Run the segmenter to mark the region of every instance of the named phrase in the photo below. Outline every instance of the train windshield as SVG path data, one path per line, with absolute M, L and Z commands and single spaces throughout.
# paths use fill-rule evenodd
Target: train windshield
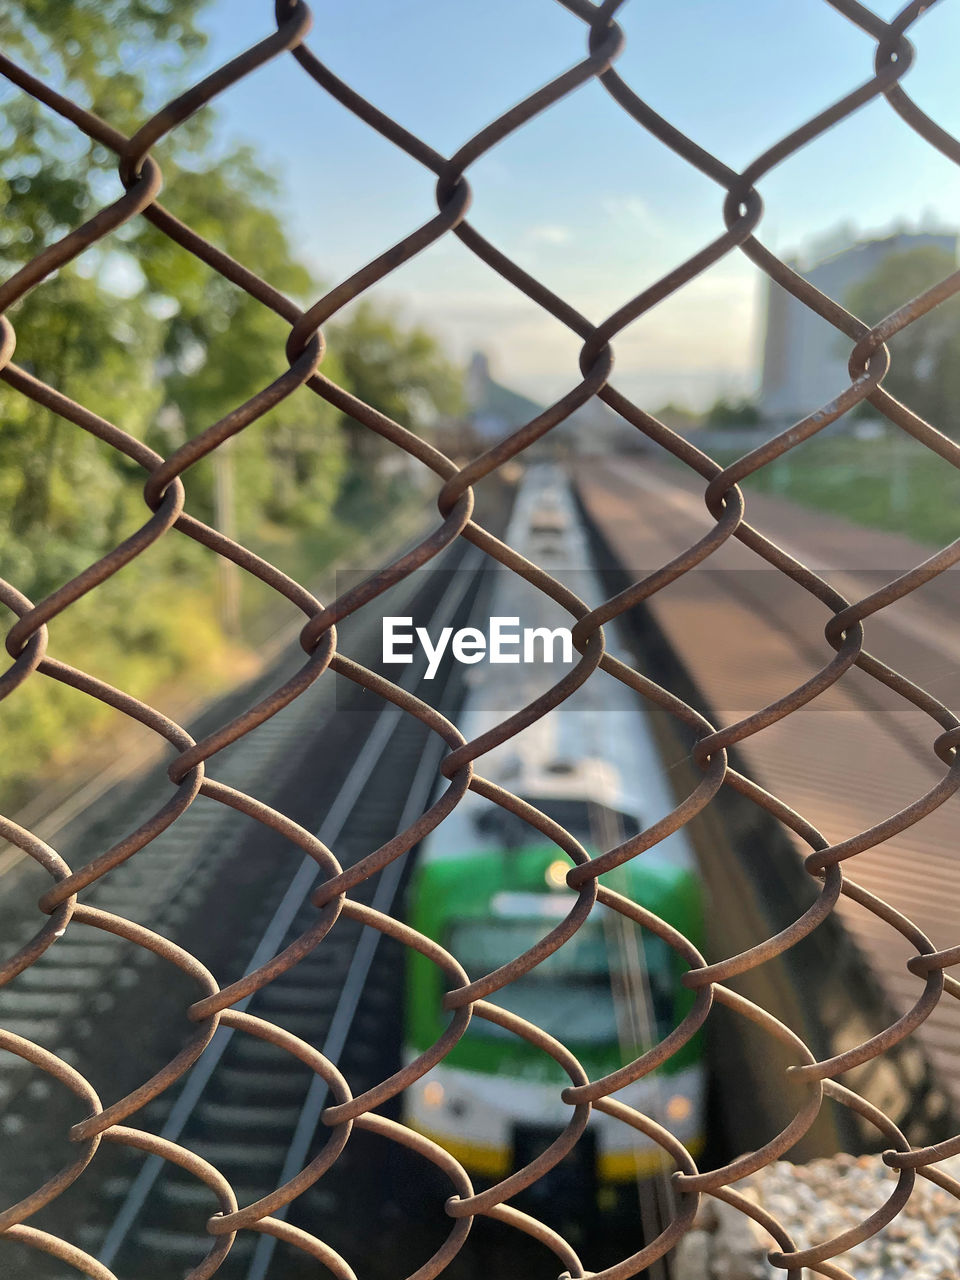
M 606 923 L 590 918 L 571 939 L 528 974 L 488 997 L 489 1001 L 532 1022 L 556 1038 L 569 1043 L 603 1045 L 620 1043 L 650 1045 L 668 1033 L 673 1027 L 674 974 L 671 950 L 662 940 L 648 935 L 641 938 L 639 930 L 611 914 Z M 460 959 L 471 978 L 482 976 L 526 951 L 544 934 L 543 921 L 487 919 L 457 923 L 450 932 L 448 947 Z M 477 1036 L 501 1037 L 513 1034 L 485 1019 L 474 1018 L 470 1030 Z
M 608 848 L 638 834 L 640 827 L 635 816 L 611 808 L 606 805 L 577 798 L 540 796 L 533 794 L 524 794 L 523 799 L 563 826 L 582 844 Z M 478 826 L 486 833 L 497 837 L 506 848 L 518 848 L 544 842 L 544 837 L 536 828 L 507 810 L 484 808 L 478 818 Z

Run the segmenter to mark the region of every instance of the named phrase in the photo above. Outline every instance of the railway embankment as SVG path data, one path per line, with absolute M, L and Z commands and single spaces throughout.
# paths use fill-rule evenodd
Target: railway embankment
M 738 1184 L 737 1191 L 760 1212 L 773 1215 L 800 1249 L 809 1241 L 831 1239 L 858 1225 L 881 1206 L 892 1190 L 896 1176 L 872 1158 L 841 1154 L 802 1165 L 780 1160 L 768 1166 Z M 912 1194 L 896 1218 L 869 1239 L 830 1259 L 852 1276 L 874 1280 L 956 1280 L 960 1258 L 960 1215 L 953 1195 L 920 1177 Z M 692 1231 L 679 1243 L 674 1263 L 673 1280 L 770 1280 L 784 1271 L 768 1262 L 768 1252 L 783 1249 L 783 1241 L 774 1239 L 759 1223 L 720 1199 L 706 1199 Z M 939 1170 L 955 1178 L 960 1170 L 960 1162 L 955 1158 L 942 1163 Z M 804 1269 L 804 1280 L 813 1280 L 814 1272 Z
M 667 586 L 627 616 L 638 667 L 719 725 L 730 725 L 786 693 L 829 659 L 822 631 L 827 615 L 775 572 L 764 573 L 738 545 Z M 919 727 L 896 715 L 860 677 L 730 750 L 733 766 L 792 805 L 831 839 L 865 829 L 928 786 L 932 773 L 913 741 Z M 805 940 L 729 983 L 800 1033 L 821 1059 L 857 1044 L 886 1028 L 916 1001 L 921 985 L 908 972 L 901 937 L 865 912 L 850 906 L 830 914 Z M 763 808 L 726 786 L 690 827 L 707 891 L 710 960 L 740 953 L 789 926 L 814 902 L 820 884 L 803 867 L 804 846 Z M 694 482 L 678 483 L 667 469 L 634 460 L 618 467 L 601 461 L 578 468 L 578 493 L 607 590 L 621 590 L 690 547 L 711 522 Z M 845 1078 L 852 1088 L 881 1105 L 914 1142 L 936 1141 L 948 1133 L 959 1095 L 955 1055 L 943 1052 L 957 1028 L 936 1010 L 908 1047 L 893 1049 Z M 795 1114 L 795 1099 L 780 1087 L 790 1056 L 761 1031 L 718 1009 L 709 1050 L 718 1105 L 737 1151 L 763 1144 Z M 857 880 L 870 888 L 903 891 L 908 912 L 943 938 L 947 904 L 933 899 L 925 888 L 934 869 L 941 873 L 952 841 L 950 814 L 938 809 L 905 849 L 896 838 L 857 856 Z M 877 1149 L 878 1136 L 842 1108 L 830 1105 L 790 1155 L 802 1161 L 831 1154 L 841 1146 L 855 1151 Z M 691 734 L 664 713 L 652 712 L 678 799 L 692 790 L 701 775 L 691 756 Z M 862 576 L 871 562 L 862 548 L 857 562 L 853 548 L 877 532 L 848 530 L 842 557 Z M 904 631 L 884 622 L 877 639 L 889 654 L 904 638 Z M 796 539 L 804 523 L 796 518 L 788 532 Z M 878 777 L 893 779 L 887 788 L 876 786 Z

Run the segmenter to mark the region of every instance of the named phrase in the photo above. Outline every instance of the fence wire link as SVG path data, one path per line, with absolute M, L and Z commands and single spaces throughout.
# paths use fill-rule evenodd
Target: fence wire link
M 30 1226 L 29 1219 L 78 1180 L 102 1141 L 157 1155 L 209 1186 L 221 1208 L 208 1222 L 209 1252 L 188 1274 L 194 1280 L 215 1274 L 240 1231 L 270 1234 L 347 1278 L 351 1267 L 320 1239 L 274 1216 L 332 1166 L 358 1127 L 407 1148 L 449 1176 L 449 1236 L 417 1277 L 439 1276 L 460 1250 L 477 1215 L 486 1216 L 539 1240 L 575 1278 L 586 1274 L 573 1248 L 548 1227 L 507 1202 L 561 1161 L 595 1107 L 654 1140 L 674 1169 L 674 1214 L 656 1240 L 600 1273 L 605 1280 L 624 1280 L 668 1254 L 692 1223 L 701 1196 L 719 1197 L 771 1229 L 781 1246 L 770 1261 L 792 1276 L 804 1265 L 828 1277 L 846 1274 L 828 1260 L 882 1229 L 905 1205 L 918 1173 L 960 1198 L 960 1184 L 936 1166 L 960 1150 L 960 1137 L 915 1150 L 885 1115 L 835 1080 L 852 1066 L 873 1060 L 914 1032 L 944 995 L 960 998 L 960 984 L 943 971 L 960 960 L 960 944 L 940 949 L 890 904 L 859 887 L 846 873 L 853 857 L 919 821 L 960 787 L 960 722 L 943 704 L 864 649 L 864 622 L 960 560 L 959 540 L 861 600 L 851 601 L 748 524 L 740 482 L 781 458 L 862 401 L 950 465 L 960 468 L 960 447 L 884 390 L 888 340 L 960 290 L 957 271 L 870 328 L 795 272 L 760 241 L 761 180 L 813 140 L 881 97 L 921 140 L 960 164 L 960 145 L 912 101 L 899 84 L 915 58 L 908 32 L 932 5 L 913 0 L 889 23 L 856 0 L 824 0 L 875 42 L 873 67 L 861 82 L 737 172 L 655 112 L 614 69 L 625 39 L 615 19 L 625 0 L 557 0 L 585 25 L 586 57 L 488 125 L 448 158 L 384 113 L 326 67 L 307 43 L 312 15 L 302 0 L 277 0 L 274 32 L 164 106 L 129 137 L 1 55 L 0 73 L 117 157 L 123 195 L 38 254 L 0 288 L 0 375 L 8 388 L 107 444 L 143 468 L 147 518 L 136 532 L 40 602 L 29 601 L 12 583 L 0 582 L 0 599 L 18 617 L 5 639 L 12 663 L 0 679 L 0 697 L 12 696 L 26 680 L 58 680 L 146 727 L 174 748 L 169 799 L 143 825 L 77 870 L 32 833 L 4 817 L 0 832 L 49 874 L 52 884 L 38 904 L 47 917 L 30 943 L 1 963 L 0 985 L 7 984 L 78 924 L 117 935 L 182 971 L 196 983 L 197 999 L 186 1012 L 193 1029 L 174 1058 L 129 1096 L 104 1102 L 73 1065 L 34 1042 L 0 1029 L 0 1045 L 81 1098 L 89 1112 L 68 1134 L 77 1151 L 69 1165 L 0 1215 L 0 1233 L 101 1280 L 115 1273 L 66 1240 Z M 159 201 L 163 175 L 151 151 L 165 136 L 267 61 L 291 58 L 315 86 L 436 176 L 436 209 L 420 227 L 304 309 L 169 212 Z M 165 457 L 14 362 L 15 332 L 6 312 L 52 274 L 139 217 L 287 322 L 286 372 Z M 595 79 L 634 123 L 717 184 L 722 196 L 722 228 L 711 242 L 596 325 L 509 258 L 468 221 L 470 165 L 537 116 Z M 562 399 L 464 466 L 325 377 L 322 325 L 398 268 L 449 234 L 455 236 L 478 260 L 581 338 L 579 377 Z M 430 536 L 358 588 L 325 605 L 283 572 L 184 509 L 184 473 L 304 385 L 437 476 L 439 521 Z M 199 742 L 156 708 L 46 653 L 48 624 L 159 541 L 177 532 L 256 577 L 302 612 L 303 666 L 282 686 Z M 830 402 L 724 469 L 614 387 L 612 342 L 629 324 L 737 251 L 850 340 L 849 384 Z M 594 396 L 702 479 L 714 527 L 675 558 L 594 609 L 472 520 L 473 485 L 519 455 Z M 545 696 L 472 742 L 425 702 L 337 652 L 337 624 L 459 540 L 465 539 L 562 605 L 574 620 L 579 663 Z M 400 835 L 345 870 L 329 848 L 282 813 L 210 776 L 207 765 L 222 751 L 296 699 L 329 668 L 416 718 L 446 742 L 443 795 Z M 318 915 L 310 934 L 250 975 L 222 989 L 203 965 L 171 940 L 118 915 L 86 905 L 80 895 L 178 821 L 199 794 L 239 811 L 295 843 L 316 862 L 322 880 L 312 897 Z M 603 625 L 677 580 L 734 537 L 831 613 L 825 636 L 832 651 L 812 678 L 736 723 L 718 727 L 674 694 L 604 652 Z M 700 780 L 665 821 L 592 859 L 568 832 L 475 771 L 483 755 L 562 702 L 600 666 L 696 735 Z M 351 899 L 350 891 L 433 831 L 470 788 L 537 828 L 569 854 L 576 905 L 543 947 L 472 983 L 454 956 L 405 924 Z M 930 718 L 943 778 L 896 815 L 834 845 L 782 801 L 730 767 L 726 750 L 822 695 L 854 665 Z M 816 902 L 787 928 L 745 951 L 708 965 L 693 944 L 643 907 L 598 884 L 598 875 L 633 858 L 696 817 L 724 786 L 740 793 L 809 845 L 806 869 L 819 887 Z M 447 1030 L 433 1048 L 357 1098 L 334 1065 L 304 1040 L 235 1007 L 317 946 L 340 915 L 354 918 L 432 959 L 449 978 Z M 240 1206 L 228 1180 L 197 1154 L 129 1123 L 198 1061 L 219 1025 L 262 1039 L 307 1065 L 330 1086 L 327 1145 L 303 1173 L 255 1204 Z M 572 1053 L 536 1026 L 487 1002 L 486 997 L 528 972 L 580 927 L 597 901 L 658 935 L 683 958 L 696 1003 L 679 1029 L 616 1075 L 590 1081 Z M 428 1139 L 375 1112 L 445 1056 L 474 1016 L 491 1020 L 557 1060 L 570 1076 L 565 1137 L 509 1179 L 477 1194 L 460 1163 Z M 797 1053 L 791 1075 L 806 1093 L 791 1123 L 762 1146 L 720 1168 L 701 1169 L 668 1130 L 609 1095 L 675 1054 L 703 1025 L 715 1000 Z M 918 995 L 912 1010 L 866 1042 L 821 1062 L 793 1031 L 724 984 L 787 951 L 829 917 L 844 894 L 911 942 Z M 890 1198 L 851 1232 L 801 1246 L 768 1215 L 731 1188 L 740 1178 L 784 1156 L 813 1124 L 827 1097 L 873 1124 L 890 1148 L 880 1158 L 896 1176 Z

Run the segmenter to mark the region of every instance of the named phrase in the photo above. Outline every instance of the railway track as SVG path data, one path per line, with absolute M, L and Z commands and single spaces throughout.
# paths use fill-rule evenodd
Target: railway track
M 357 691 L 336 695 L 334 679 L 323 679 L 271 720 L 218 756 L 214 775 L 231 786 L 254 793 L 317 833 L 346 867 L 391 837 L 428 805 L 443 747 L 414 719 Z M 257 967 L 312 924 L 316 865 L 274 833 L 201 796 L 176 824 L 92 891 L 90 901 L 155 929 L 190 949 L 223 983 Z M 76 1061 L 107 1100 L 122 1095 L 171 1057 L 192 991 L 138 948 L 78 925 L 0 995 L 2 1024 Z M 222 1028 L 185 1081 L 148 1106 L 136 1122 L 186 1146 L 222 1171 L 245 1206 L 297 1174 L 320 1149 L 325 1089 L 313 1073 L 270 1044 Z M 241 1006 L 314 1045 L 347 1076 L 356 1094 L 389 1075 L 401 1062 L 403 957 L 400 945 L 342 917 L 316 950 Z M 105 1145 L 81 1180 L 34 1221 L 71 1237 L 127 1280 L 175 1274 L 197 1264 L 211 1246 L 204 1223 L 217 1206 L 209 1190 L 174 1165 Z M 408 1153 L 357 1130 L 332 1168 L 290 1205 L 290 1221 L 319 1235 L 369 1280 L 411 1273 L 439 1246 L 450 1228 L 442 1208 L 450 1187 Z M 9 1155 L 0 1178 L 8 1203 L 39 1183 L 57 1166 L 56 1142 L 22 1144 L 20 1134 L 63 1134 L 77 1118 L 53 1089 L 13 1069 L 0 1074 L 0 1126 Z M 440 572 L 401 585 L 389 612 L 410 612 L 433 627 L 470 623 L 480 585 L 477 553 L 458 546 Z M 451 1280 L 478 1280 L 500 1264 L 502 1244 L 526 1277 L 555 1277 L 555 1263 L 541 1248 L 482 1220 L 448 1272 Z M 217 1274 L 231 1280 L 308 1280 L 317 1265 L 271 1237 L 242 1232 Z M 642 522 L 631 502 L 618 529 L 613 497 L 629 490 L 629 477 L 585 474 L 584 504 L 623 563 L 646 564 Z M 741 712 L 729 669 L 704 667 L 704 632 L 683 628 L 683 596 L 669 613 L 669 596 L 656 601 L 659 625 L 726 720 Z M 582 1224 L 555 1222 L 600 1267 L 641 1246 L 642 1227 L 601 1221 L 577 1241 Z M 774 629 L 792 656 L 810 660 L 810 643 L 783 601 L 765 595 L 748 638 L 763 646 Z M 351 893 L 358 901 L 400 914 L 409 855 Z M 101 848 L 152 809 L 150 787 L 140 787 L 92 832 L 90 844 Z M 67 1280 L 62 1267 L 12 1248 L 10 1280 Z M 374 666 L 381 636 L 359 617 L 344 637 L 344 650 Z M 125 1013 L 154 1003 L 158 1013 L 137 1054 L 112 1052 L 127 1026 L 144 1024 Z M 454 715 L 461 691 L 456 675 L 433 683 L 439 709 Z M 686 510 L 673 528 L 656 527 L 659 561 L 672 534 L 690 539 Z M 647 1232 L 655 1231 L 663 1207 L 651 1183 L 642 1214 Z M 763 700 L 755 681 L 759 655 L 746 652 L 753 698 Z M 700 610 L 722 584 L 715 574 L 708 592 L 694 588 Z M 422 660 L 401 684 L 420 685 Z
M 428 806 L 444 746 L 413 718 L 358 691 L 335 695 L 333 679 L 323 679 L 276 716 L 216 758 L 215 777 L 259 796 L 317 833 L 346 867 L 383 843 Z M 187 947 L 225 983 L 255 969 L 306 930 L 316 917 L 308 896 L 317 879 L 316 864 L 273 832 L 201 796 L 172 828 L 90 893 L 91 901 L 139 921 Z M 0 993 L 0 1018 L 78 1064 L 107 1100 L 125 1094 L 176 1053 L 193 989 L 139 949 L 75 927 L 11 988 Z M 222 1027 L 190 1073 L 136 1116 L 135 1123 L 187 1147 L 221 1170 L 246 1206 L 292 1178 L 315 1156 L 327 1134 L 319 1118 L 327 1100 L 324 1084 L 307 1068 L 268 1043 Z M 395 1071 L 401 1060 L 404 957 L 402 946 L 342 916 L 314 952 L 237 1007 L 268 1020 L 320 1049 L 359 1093 Z M 126 1280 L 180 1274 L 199 1263 L 211 1247 L 204 1223 L 218 1207 L 210 1190 L 174 1165 L 104 1144 L 81 1179 L 34 1221 L 71 1238 Z M 451 1225 L 442 1208 L 450 1190 L 443 1176 L 396 1145 L 356 1129 L 335 1164 L 289 1206 L 290 1221 L 320 1236 L 368 1280 L 411 1274 L 441 1245 Z M 0 1179 L 7 1202 L 43 1181 L 57 1155 L 56 1138 L 80 1117 L 56 1093 L 8 1078 L 11 1097 L 2 1119 L 10 1155 Z M 410 613 L 435 628 L 472 622 L 483 585 L 479 552 L 459 546 L 421 589 L 402 583 L 387 612 Z M 448 1272 L 451 1280 L 481 1280 L 508 1258 L 530 1279 L 556 1280 L 556 1260 L 541 1245 L 482 1219 Z M 658 1230 L 662 1206 L 650 1183 L 640 1215 L 599 1218 L 593 1208 L 573 1221 L 553 1221 L 601 1267 L 633 1251 Z M 226 1280 L 315 1280 L 317 1263 L 270 1237 L 242 1231 L 217 1273 Z M 358 901 L 401 916 L 409 854 L 350 893 Z M 11 1247 L 11 1280 L 68 1280 L 62 1266 Z M 141 787 L 96 832 L 95 846 L 129 828 L 149 800 Z M 362 613 L 342 636 L 344 650 L 375 666 L 381 636 L 363 631 Z M 454 663 L 445 679 L 434 680 L 431 701 L 453 716 L 462 692 Z M 417 660 L 400 683 L 421 689 L 422 663 Z M 138 1027 L 138 1053 L 122 1043 L 127 1024 Z M 142 1027 L 145 1004 L 157 1009 L 152 1032 Z M 399 1099 L 381 1111 L 399 1119 Z M 551 1204 L 529 1206 L 549 1219 Z
M 427 805 L 440 752 L 423 725 L 392 707 L 323 680 L 217 758 L 215 774 L 224 783 L 250 791 L 294 816 L 337 851 L 345 866 L 389 838 Z M 92 891 L 89 901 L 148 926 L 189 947 L 221 977 L 256 967 L 316 915 L 307 898 L 316 878 L 316 864 L 249 819 L 200 797 L 174 825 Z M 138 948 L 78 926 L 0 994 L 2 1025 L 48 1046 L 82 1067 L 106 1098 L 122 1095 L 177 1050 L 159 1030 L 161 1023 L 179 1034 L 183 1007 L 195 997 Z M 311 1140 L 320 1097 L 309 1091 L 313 1075 L 273 1048 L 224 1028 L 180 1089 L 161 1096 L 137 1118 L 147 1127 L 187 1142 L 227 1172 L 244 1204 L 278 1185 L 278 1175 Z M 210 1247 L 202 1226 L 213 1207 L 196 1184 L 115 1148 L 103 1147 L 82 1180 L 55 1204 L 57 1225 L 128 1277 L 168 1274 L 171 1264 L 197 1262 Z M 342 918 L 316 952 L 255 996 L 248 1009 L 307 1039 L 338 1061 L 352 1027 L 351 1069 L 379 1079 L 390 1072 L 390 1053 L 399 1053 L 399 1024 L 392 1044 L 389 1019 L 400 996 L 395 965 L 375 933 Z M 11 1062 L 0 1078 L 6 1157 L 0 1179 L 4 1200 L 10 1203 L 50 1174 L 61 1133 L 78 1118 L 54 1091 Z M 452 550 L 439 573 L 422 575 L 394 589 L 393 608 L 430 622 L 463 626 L 480 588 L 479 552 L 460 546 Z M 403 881 L 403 863 L 399 861 L 359 887 L 354 896 L 388 911 Z M 157 1035 L 145 1034 L 138 1054 L 114 1054 L 112 1046 L 123 1043 L 126 1009 L 155 1006 Z M 343 647 L 372 666 L 379 658 L 379 624 L 347 627 Z M 90 838 L 93 845 L 129 828 L 146 796 L 139 787 Z M 62 1266 L 12 1248 L 10 1280 L 64 1275 Z M 238 1241 L 221 1274 L 243 1276 L 257 1243 L 252 1234 Z M 456 688 L 434 681 L 441 706 L 456 698 Z M 405 680 L 412 687 L 423 674 L 416 662 Z M 367 786 L 385 756 L 391 763 Z
M 319 835 L 346 867 L 401 830 L 429 804 L 444 746 L 411 717 L 352 688 L 337 696 L 334 679 L 322 679 L 283 711 L 217 757 L 214 776 L 267 801 Z M 193 952 L 224 983 L 253 970 L 306 931 L 316 916 L 308 896 L 317 879 L 316 864 L 273 832 L 201 796 L 176 824 L 92 891 L 90 901 L 160 931 Z M 175 1053 L 193 991 L 139 948 L 75 927 L 14 985 L 0 993 L 0 1019 L 79 1064 L 107 1101 L 128 1092 Z M 326 1088 L 314 1073 L 269 1043 L 222 1027 L 190 1073 L 138 1114 L 134 1122 L 188 1148 L 222 1171 L 245 1206 L 296 1176 L 323 1145 Z M 397 1070 L 402 1053 L 403 947 L 343 916 L 313 953 L 236 1007 L 263 1018 L 319 1048 L 359 1093 Z M 126 1280 L 179 1274 L 198 1264 L 211 1247 L 204 1223 L 218 1207 L 210 1190 L 174 1165 L 105 1144 L 81 1179 L 34 1221 L 72 1238 Z M 451 1225 L 442 1208 L 450 1189 L 443 1177 L 397 1146 L 357 1129 L 333 1166 L 289 1206 L 290 1222 L 320 1236 L 368 1280 L 386 1280 L 415 1271 L 445 1239 Z M 58 1135 L 78 1119 L 55 1093 L 0 1076 L 10 1093 L 2 1124 L 11 1156 L 0 1178 L 8 1202 L 48 1177 Z M 478 552 L 458 545 L 440 571 L 400 585 L 385 612 L 410 613 L 434 629 L 473 622 L 482 586 Z M 639 1187 L 632 1215 L 587 1212 L 551 1223 L 581 1248 L 592 1266 L 606 1266 L 638 1248 L 662 1227 L 670 1189 L 650 1181 Z M 540 1246 L 493 1222 L 479 1220 L 466 1247 L 447 1270 L 451 1280 L 481 1280 L 508 1258 L 525 1276 L 555 1279 L 557 1262 Z M 242 1231 L 217 1273 L 228 1280 L 313 1280 L 317 1264 L 271 1237 Z M 350 893 L 358 901 L 401 916 L 409 854 Z M 342 634 L 344 651 L 376 666 L 380 641 L 378 612 L 373 630 L 360 614 Z M 94 849 L 131 827 L 150 798 L 140 787 L 95 832 Z M 56 1263 L 25 1253 L 9 1280 L 68 1280 Z M 433 681 L 431 701 L 454 717 L 462 691 L 455 663 L 446 678 Z M 139 1053 L 113 1051 L 128 1024 L 138 1027 Z M 422 688 L 423 660 L 414 662 L 402 684 Z M 152 1034 L 133 1013 L 148 1004 L 157 1010 Z M 18 1134 L 51 1134 L 50 1142 L 18 1145 Z M 526 1206 L 549 1221 L 552 1205 Z M 399 1119 L 399 1099 L 382 1112 Z
M 209 1047 L 164 1121 L 161 1135 L 183 1143 L 216 1166 L 232 1184 L 242 1205 L 254 1201 L 289 1179 L 306 1164 L 325 1098 L 314 1075 L 269 1044 L 223 1029 L 218 1043 Z M 398 994 L 393 984 L 372 979 L 370 994 L 365 991 L 380 935 L 344 918 L 312 953 L 240 1007 L 316 1045 L 334 1065 L 341 1065 L 345 1045 L 363 1004 L 358 1036 L 351 1048 L 352 1079 L 391 1071 L 390 1045 L 377 1043 L 377 1032 L 389 1032 Z M 387 704 L 376 718 L 328 807 L 318 833 L 322 843 L 336 848 L 341 864 L 347 867 L 402 829 L 428 805 L 442 750 L 422 724 Z M 127 1276 L 152 1276 L 175 1259 L 187 1263 L 203 1257 L 211 1242 L 202 1227 L 211 1210 L 209 1191 L 184 1172 L 152 1159 L 130 1184 L 100 1250 L 101 1259 Z M 251 972 L 306 931 L 317 916 L 308 896 L 318 877 L 314 859 L 305 857 L 260 936 L 245 971 Z M 454 626 L 468 616 L 478 584 L 474 571 L 481 556 L 471 550 L 447 579 L 443 593 L 430 606 L 431 618 Z M 236 1242 L 220 1273 L 225 1277 L 266 1276 L 275 1241 L 246 1233 Z M 353 899 L 389 913 L 405 873 L 405 858 L 351 891 Z M 415 665 L 402 684 L 413 688 L 424 672 Z M 456 690 L 440 688 L 439 704 L 446 707 Z M 387 760 L 390 764 L 370 787 L 374 772 Z M 185 1229 L 191 1215 L 196 1228 Z

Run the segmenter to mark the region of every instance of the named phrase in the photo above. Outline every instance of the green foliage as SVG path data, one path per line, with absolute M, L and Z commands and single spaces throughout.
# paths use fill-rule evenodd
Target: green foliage
M 160 453 L 195 435 L 262 389 L 285 370 L 284 345 L 290 328 L 286 322 L 144 221 L 131 245 L 154 313 L 163 316 L 160 356 L 167 402 L 162 420 L 147 436 Z M 328 522 L 343 471 L 344 451 L 336 411 L 305 389 L 288 398 L 234 441 L 232 449 L 238 490 L 244 496 L 237 513 L 237 533 L 255 546 L 267 523 L 318 529 Z M 257 165 L 248 149 L 240 149 L 202 172 L 165 163 L 170 183 L 170 211 L 285 293 L 306 304 L 321 286 L 294 256 L 279 218 L 269 206 L 276 196 L 276 182 Z M 205 461 L 193 468 L 186 478 L 190 510 L 204 520 L 214 520 L 212 463 Z M 334 358 L 324 365 L 330 377 L 340 374 Z
M 22 0 L 15 6 L 5 6 L 0 15 L 0 40 L 7 55 L 57 86 L 68 86 L 83 104 L 122 130 L 134 130 L 146 109 L 155 109 L 206 41 L 195 21 L 207 0 Z M 152 51 L 148 68 L 140 51 Z
M 17 361 L 33 374 L 167 455 L 275 379 L 286 367 L 288 324 L 139 217 L 40 284 L 10 312 L 17 334 Z M 33 599 L 41 599 L 146 522 L 142 470 L 109 446 L 0 385 L 0 500 L 9 516 L 0 534 L 0 574 Z M 217 561 L 210 554 L 173 532 L 51 625 L 51 653 L 144 697 L 173 680 L 181 688 L 216 685 L 241 654 L 235 638 L 225 636 L 218 616 Z M 0 40 L 10 58 L 129 133 L 196 75 L 192 61 L 203 45 L 201 0 L 25 0 L 0 9 Z M 219 513 L 248 546 L 299 574 L 313 574 L 341 542 L 333 520 L 349 521 L 350 466 L 370 465 L 356 441 L 362 431 L 307 389 L 301 389 L 231 441 L 224 463 L 234 474 L 235 511 Z M 29 95 L 8 84 L 0 90 L 0 272 L 4 278 L 122 193 L 114 156 Z M 163 202 L 177 217 L 305 307 L 324 290 L 291 246 L 276 210 L 278 185 L 247 147 L 223 154 L 211 146 L 213 112 L 207 108 L 155 148 L 164 176 Z M 431 336 L 419 328 L 404 332 L 392 317 L 365 303 L 329 334 L 323 373 L 419 432 L 459 406 L 459 378 Z M 63 745 L 101 728 L 109 717 L 94 701 L 41 678 L 31 678 L 0 711 L 5 735 L 6 796 L 44 761 L 64 760 Z M 185 474 L 188 511 L 207 522 L 217 522 L 214 464 L 205 459 Z
M 721 395 L 707 411 L 705 418 L 705 424 L 708 428 L 737 430 L 757 425 L 760 420 L 759 412 L 754 402 L 744 397 L 737 402 Z
M 846 433 L 821 433 L 745 480 L 745 490 L 776 494 L 816 510 L 830 512 L 858 524 L 902 533 L 932 546 L 944 546 L 958 536 L 957 512 L 960 508 L 960 472 L 937 455 L 893 429 L 875 438 L 861 439 Z M 718 453 L 714 455 L 723 466 L 735 461 L 736 453 Z
M 656 410 L 654 416 L 672 430 L 677 431 L 682 434 L 698 428 L 703 425 L 703 413 L 696 412 L 684 405 L 670 401 Z
M 0 46 L 15 62 L 123 130 L 132 131 L 145 116 L 182 87 L 189 60 L 205 43 L 195 21 L 205 2 L 192 0 L 23 0 L 20 4 L 0 6 Z M 32 97 L 5 83 L 0 93 L 0 194 L 6 214 L 0 229 L 0 269 L 6 275 L 122 191 L 114 157 Z M 180 136 L 182 146 L 197 126 L 189 126 Z M 86 258 L 88 265 L 104 254 L 100 250 Z M 142 52 L 152 50 L 148 66 Z
M 330 327 L 330 347 L 339 352 L 346 383 L 356 395 L 383 413 L 419 433 L 426 433 L 441 416 L 453 416 L 462 411 L 464 404 L 462 377 L 443 355 L 434 337 L 419 326 L 403 331 L 391 313 L 364 300 L 357 304 L 348 321 Z
M 891 367 L 884 380 L 884 388 L 937 428 L 955 436 L 959 425 L 957 406 L 960 395 L 960 297 L 954 296 L 913 322 L 890 340 Z M 952 274 L 956 267 L 954 256 L 938 246 L 920 246 L 887 256 L 869 277 L 852 289 L 846 300 L 847 307 L 868 324 L 875 324 L 938 281 Z M 864 405 L 863 413 L 874 412 Z

